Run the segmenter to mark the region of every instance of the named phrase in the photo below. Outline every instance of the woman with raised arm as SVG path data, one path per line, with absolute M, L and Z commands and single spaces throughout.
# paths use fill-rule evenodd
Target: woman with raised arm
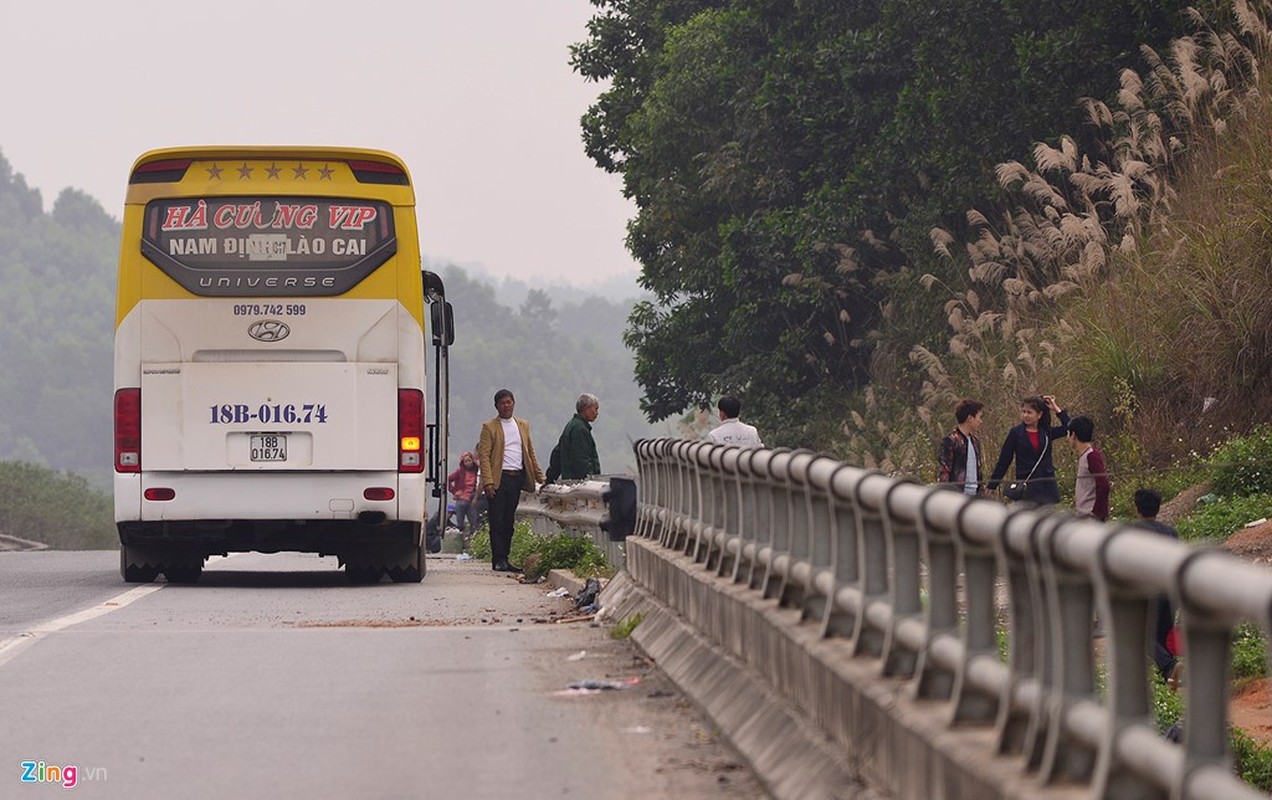
M 1023 496 L 1008 498 L 1039 504 L 1053 504 L 1059 502 L 1060 498 L 1052 456 L 1053 440 L 1066 437 L 1070 416 L 1058 406 L 1053 395 L 1026 397 L 1021 405 L 1021 423 L 1010 429 L 1001 448 L 1000 455 L 987 485 L 990 491 L 997 491 L 1013 461 L 1015 462 L 1015 480 L 1026 484 Z M 1053 412 L 1060 424 L 1052 426 Z

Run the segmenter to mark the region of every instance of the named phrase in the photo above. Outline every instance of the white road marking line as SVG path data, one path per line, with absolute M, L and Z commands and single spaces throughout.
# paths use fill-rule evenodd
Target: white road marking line
M 126 592 L 92 607 L 51 620 L 15 636 L 0 640 L 0 667 L 11 660 L 18 654 L 46 636 L 72 626 L 114 611 L 163 588 L 166 584 L 160 583 L 136 587 Z

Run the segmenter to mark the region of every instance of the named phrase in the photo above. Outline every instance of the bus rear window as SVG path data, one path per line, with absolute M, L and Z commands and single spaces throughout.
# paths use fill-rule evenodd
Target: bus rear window
M 154 200 L 146 205 L 141 244 L 142 254 L 191 293 L 206 296 L 336 295 L 346 292 L 397 252 L 391 205 L 373 200 L 301 197 L 215 196 Z

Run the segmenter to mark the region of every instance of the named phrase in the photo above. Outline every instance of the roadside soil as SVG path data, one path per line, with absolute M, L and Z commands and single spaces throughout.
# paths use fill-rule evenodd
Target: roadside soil
M 1245 683 L 1235 690 L 1229 704 L 1229 716 L 1232 724 L 1244 731 L 1262 745 L 1272 747 L 1272 679 L 1264 678 Z M 1233 534 L 1225 541 L 1223 548 L 1251 562 L 1265 566 L 1272 566 L 1272 522 L 1266 522 L 1255 526 L 1245 528 Z M 1166 511 L 1173 511 L 1170 518 L 1185 513 L 1208 488 L 1202 486 L 1181 494 L 1169 504 L 1173 508 L 1164 508 L 1162 517 L 1167 518 Z

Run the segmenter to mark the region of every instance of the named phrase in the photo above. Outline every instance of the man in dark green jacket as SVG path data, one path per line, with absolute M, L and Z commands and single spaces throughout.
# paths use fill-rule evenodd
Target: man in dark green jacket
M 599 400 L 594 394 L 584 393 L 576 401 L 576 413 L 565 426 L 556 447 L 551 454 L 547 475 L 548 482 L 552 482 L 558 479 L 577 480 L 600 474 L 600 465 L 591 425 L 599 415 Z

